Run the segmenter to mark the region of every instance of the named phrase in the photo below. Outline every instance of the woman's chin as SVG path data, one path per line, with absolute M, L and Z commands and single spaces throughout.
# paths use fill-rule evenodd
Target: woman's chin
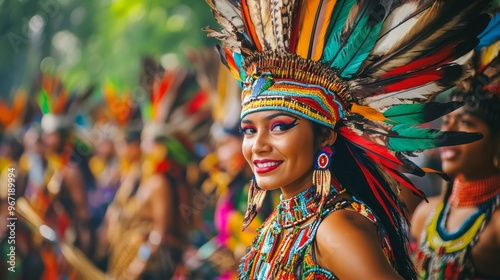
M 257 186 L 264 190 L 269 191 L 274 190 L 279 188 L 279 186 L 277 184 L 270 182 L 267 180 L 262 180 L 256 179 Z

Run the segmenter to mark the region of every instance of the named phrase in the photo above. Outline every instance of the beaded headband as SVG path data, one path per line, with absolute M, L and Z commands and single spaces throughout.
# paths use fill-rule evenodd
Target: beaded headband
M 251 56 L 245 60 L 245 68 L 253 72 L 248 73 L 242 93 L 242 109 L 241 118 L 250 113 L 263 110 L 284 110 L 329 127 L 334 127 L 336 122 L 345 115 L 345 109 L 343 101 L 348 98 L 347 84 L 340 78 L 334 70 L 326 69 L 319 63 L 310 60 L 306 60 L 296 55 L 288 53 L 279 53 L 272 51 L 265 51 Z

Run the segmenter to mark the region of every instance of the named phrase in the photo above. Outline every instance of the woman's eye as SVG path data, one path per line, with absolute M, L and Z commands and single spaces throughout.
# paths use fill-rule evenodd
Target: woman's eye
M 288 130 L 297 125 L 297 119 L 295 119 L 295 120 L 289 123 L 279 122 L 274 123 L 271 128 L 272 131 L 284 131 Z
M 257 130 L 253 127 L 248 127 L 248 126 L 246 127 L 240 127 L 240 132 L 244 134 L 245 135 L 250 135 L 255 133 L 256 131 Z
M 473 123 L 467 120 L 462 119 L 460 123 L 461 123 L 461 125 L 468 127 L 474 126 L 473 125 Z

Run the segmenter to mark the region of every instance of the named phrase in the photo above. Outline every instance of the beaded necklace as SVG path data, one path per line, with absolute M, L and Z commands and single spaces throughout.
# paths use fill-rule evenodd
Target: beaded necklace
M 238 279 L 296 279 L 295 274 L 298 265 L 303 265 L 304 251 L 307 249 L 314 239 L 317 229 L 326 213 L 333 210 L 329 209 L 321 211 L 316 194 L 315 187 L 312 187 L 292 198 L 286 200 L 281 197 L 281 202 L 275 210 L 266 221 L 258 230 L 259 236 L 255 238 L 250 250 L 244 258 L 239 269 L 240 274 Z M 345 192 L 345 189 L 341 188 L 339 183 L 334 180 L 334 183 L 326 204 L 330 202 L 341 193 Z M 329 276 L 333 276 L 330 272 L 318 267 L 314 272 Z M 312 221 L 306 222 L 311 219 Z
M 423 279 L 469 279 L 474 277 L 475 270 L 470 258 L 470 250 L 477 242 L 480 234 L 489 220 L 492 214 L 500 203 L 500 193 L 497 193 L 494 197 L 478 206 L 476 211 L 465 221 L 460 228 L 453 232 L 448 232 L 446 228 L 446 223 L 450 208 L 450 203 L 443 202 L 439 205 L 431 219 L 426 230 L 423 234 L 422 243 L 419 251 L 416 256 L 416 266 L 419 271 Z
M 450 196 L 449 201 L 451 205 L 459 207 L 468 206 L 476 206 L 481 204 L 491 199 L 500 192 L 500 174 L 485 179 L 468 182 L 464 182 L 459 177 L 454 180 L 453 188 Z

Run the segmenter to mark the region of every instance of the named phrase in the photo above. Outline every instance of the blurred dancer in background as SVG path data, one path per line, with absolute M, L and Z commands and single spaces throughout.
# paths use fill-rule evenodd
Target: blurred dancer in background
M 188 182 L 186 167 L 195 159 L 189 145 L 193 139 L 184 136 L 193 136 L 204 132 L 193 130 L 208 116 L 203 111 L 204 102 L 197 104 L 200 99 L 198 88 L 193 75 L 182 69 L 164 70 L 147 58 L 143 64 L 142 84 L 149 94 L 150 99 L 141 101 L 144 126 L 141 136 L 141 152 L 143 156 L 139 178 L 128 184 L 122 183 L 113 203 L 108 209 L 106 220 L 106 233 L 109 250 L 108 274 L 119 279 L 171 279 L 175 275 L 182 274 L 182 252 L 186 244 L 186 231 L 187 225 L 183 222 L 179 206 L 183 203 L 187 192 Z M 130 155 L 138 152 L 135 146 L 133 150 L 127 149 L 124 153 Z
M 428 203 L 423 203 L 417 208 L 412 223 L 412 234 L 420 246 L 416 256 L 415 264 L 422 279 L 500 279 L 500 160 L 500 14 L 497 13 L 480 37 L 481 41 L 471 62 L 474 72 L 473 76 L 460 84 L 450 97 L 452 101 L 461 101 L 465 103 L 463 107 L 443 117 L 442 129 L 449 131 L 481 132 L 484 138 L 477 142 L 450 148 L 441 148 L 442 170 L 454 178 L 443 197 L 430 198 Z

